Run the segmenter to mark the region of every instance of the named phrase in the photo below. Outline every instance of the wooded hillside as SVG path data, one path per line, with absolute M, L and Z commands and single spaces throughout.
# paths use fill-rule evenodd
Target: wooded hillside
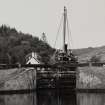
M 53 54 L 54 50 L 49 44 L 43 41 L 37 37 L 33 37 L 33 36 L 29 34 L 25 34 L 21 32 L 19 32 L 14 28 L 10 28 L 9 26 L 3 25 L 0 28 L 0 63 L 5 63 L 14 64 L 18 62 L 22 64 L 25 64 L 25 56 L 29 53 L 33 51 L 37 52 L 40 55 L 39 60 L 45 63 L 48 63 L 50 59 L 49 59 L 52 54 Z

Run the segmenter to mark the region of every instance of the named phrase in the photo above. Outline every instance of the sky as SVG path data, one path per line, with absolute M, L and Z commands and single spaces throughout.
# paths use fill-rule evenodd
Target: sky
M 0 0 L 0 25 L 5 24 L 11 27 L 15 27 L 18 31 L 22 31 L 24 33 L 29 33 L 33 35 L 33 36 L 37 36 L 40 38 L 43 32 L 45 32 L 47 37 L 48 42 L 52 47 L 61 48 L 62 46 L 62 30 L 60 33 L 57 42 L 56 46 L 54 46 L 58 29 L 62 15 L 64 6 L 66 6 L 68 15 L 69 27 L 71 31 L 70 40 L 70 44 L 71 48 L 76 48 L 95 47 L 105 45 L 105 0 Z

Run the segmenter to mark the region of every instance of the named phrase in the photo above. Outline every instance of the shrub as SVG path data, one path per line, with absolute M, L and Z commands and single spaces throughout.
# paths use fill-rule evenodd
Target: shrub
M 96 63 L 101 61 L 101 57 L 99 56 L 94 55 L 94 56 L 91 57 L 90 61 Z

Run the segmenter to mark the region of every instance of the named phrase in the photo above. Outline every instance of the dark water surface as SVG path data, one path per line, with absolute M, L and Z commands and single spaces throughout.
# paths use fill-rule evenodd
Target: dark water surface
M 50 90 L 51 91 L 44 90 L 40 90 L 40 91 L 32 93 L 26 94 L 20 94 L 4 95 L 0 95 L 0 105 L 105 105 L 105 94 L 103 93 L 77 93 L 68 91 L 64 91 L 60 92 L 62 91 Z

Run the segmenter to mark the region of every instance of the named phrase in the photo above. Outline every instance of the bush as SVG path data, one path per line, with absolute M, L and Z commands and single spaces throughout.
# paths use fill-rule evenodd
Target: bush
M 101 57 L 99 56 L 94 55 L 94 56 L 91 57 L 90 61 L 96 63 L 101 61 Z

